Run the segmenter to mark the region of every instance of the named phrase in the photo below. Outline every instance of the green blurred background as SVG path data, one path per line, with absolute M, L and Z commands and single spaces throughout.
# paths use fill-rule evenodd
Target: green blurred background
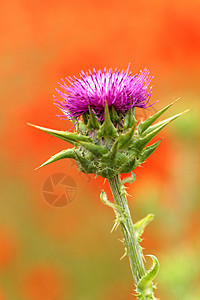
M 122 236 L 120 230 L 110 234 L 114 218 L 113 212 L 99 201 L 99 195 L 103 185 L 109 195 L 108 187 L 103 179 L 81 174 L 70 160 L 64 160 L 35 171 L 34 169 L 55 153 L 69 146 L 65 143 L 27 126 L 27 122 L 52 128 L 68 130 L 72 126 L 69 121 L 62 121 L 56 115 L 60 113 L 53 103 L 53 95 L 60 79 L 73 74 L 78 75 L 80 70 L 110 68 L 125 68 L 130 63 L 133 74 L 146 67 L 154 75 L 152 101 L 159 99 L 155 106 L 157 110 L 181 96 L 180 101 L 164 116 L 168 117 L 189 107 L 190 111 L 161 132 L 160 137 L 164 137 L 159 148 L 145 164 L 136 171 L 137 180 L 129 189 L 129 204 L 135 221 L 149 213 L 154 213 L 156 217 L 146 230 L 143 239 L 144 254 L 155 254 L 160 260 L 161 268 L 157 279 L 158 285 L 157 296 L 163 300 L 200 300 L 200 255 L 199 162 L 199 147 L 200 37 L 200 0 L 171 1 L 96 0 L 56 1 L 2 0 L 0 4 L 0 57 L 1 93 L 0 128 L 1 137 L 0 210 L 0 300 L 110 300 L 135 299 L 132 294 L 134 287 L 127 258 L 119 260 L 124 251 L 122 245 L 118 240 Z M 63 173 L 71 176 L 76 183 L 77 193 L 74 200 L 66 207 L 56 208 L 47 204 L 42 196 L 42 187 L 47 177 L 57 173 Z M 144 112 L 138 111 L 138 117 L 144 117 Z M 147 267 L 151 263 L 147 257 Z M 153 112 L 147 110 L 147 115 Z

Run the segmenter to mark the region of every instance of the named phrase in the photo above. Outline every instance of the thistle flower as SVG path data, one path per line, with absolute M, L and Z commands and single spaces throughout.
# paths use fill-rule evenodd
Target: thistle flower
M 100 121 L 104 120 L 105 99 L 107 102 L 109 110 L 113 106 L 116 112 L 124 113 L 128 110 L 133 107 L 147 108 L 150 99 L 152 91 L 152 87 L 148 87 L 153 77 L 149 75 L 149 71 L 145 69 L 138 74 L 132 76 L 128 66 L 127 70 L 123 71 L 117 71 L 117 68 L 113 73 L 112 69 L 108 70 L 105 68 L 103 74 L 100 69 L 97 73 L 95 69 L 93 69 L 93 74 L 89 69 L 89 73 L 81 71 L 80 75 L 81 79 L 79 79 L 74 76 L 74 80 L 70 77 L 66 78 L 71 86 L 67 86 L 63 79 L 62 84 L 59 83 L 60 87 L 65 91 L 63 92 L 57 89 L 58 94 L 64 99 L 60 101 L 54 96 L 56 102 L 55 104 L 61 109 L 64 114 L 61 117 L 72 119 L 76 118 L 85 113 L 89 112 L 89 106 Z
M 64 158 L 71 158 L 75 160 L 80 170 L 85 173 L 93 173 L 101 176 L 105 178 L 111 178 L 122 173 L 129 173 L 142 164 L 156 149 L 161 141 L 159 141 L 147 147 L 147 145 L 168 123 L 177 118 L 180 114 L 173 116 L 173 117 L 152 125 L 173 103 L 167 106 L 139 124 L 135 118 L 135 106 L 143 108 L 148 107 L 152 89 L 149 85 L 152 79 L 147 70 L 141 71 L 138 75 L 132 76 L 128 66 L 126 71 L 122 72 L 115 70 L 114 74 L 111 69 L 108 72 L 105 68 L 104 73 L 94 71 L 94 74 L 80 72 L 81 79 L 77 79 L 67 78 L 71 85 L 69 88 L 64 81 L 61 85 L 65 92 L 57 91 L 64 100 L 61 102 L 57 100 L 57 104 L 64 113 L 64 117 L 71 119 L 75 124 L 75 128 L 77 132 L 70 132 L 53 130 L 37 126 L 37 128 L 66 141 L 74 145 L 74 148 L 64 150 L 49 159 L 42 166 Z M 82 114 L 82 119 L 79 118 Z
M 153 124 L 163 113 L 171 107 L 173 103 L 168 105 L 145 120 L 139 123 L 135 118 L 135 107 L 147 108 L 151 95 L 151 88 L 149 85 L 152 79 L 147 70 L 142 71 L 137 75 L 131 76 L 128 66 L 126 71 L 121 72 L 116 70 L 113 74 L 112 69 L 101 71 L 90 73 L 80 72 L 81 79 L 73 78 L 67 78 L 71 86 L 68 87 L 64 80 L 60 85 L 64 92 L 57 90 L 63 101 L 56 100 L 56 105 L 65 113 L 62 117 L 70 119 L 75 123 L 75 132 L 71 132 L 55 130 L 33 125 L 35 127 L 67 142 L 72 144 L 75 147 L 64 150 L 54 155 L 41 166 L 46 165 L 64 158 L 70 158 L 75 160 L 79 169 L 85 173 L 91 173 L 107 178 L 116 204 L 109 201 L 103 190 L 100 197 L 103 203 L 109 206 L 114 210 L 116 217 L 114 227 L 115 229 L 121 224 L 124 237 L 125 251 L 128 254 L 131 268 L 136 286 L 137 299 L 142 300 L 156 299 L 154 295 L 155 286 L 152 282 L 158 271 L 159 267 L 158 259 L 154 256 L 150 255 L 153 261 L 153 267 L 148 271 L 146 271 L 143 260 L 142 249 L 139 244 L 145 227 L 152 219 L 154 215 L 149 215 L 143 219 L 133 224 L 128 206 L 124 184 L 131 183 L 135 180 L 135 175 L 132 171 L 139 166 L 159 147 L 160 140 L 148 146 L 148 144 L 163 128 L 182 114 L 181 113 L 157 123 Z M 120 173 L 132 173 L 130 177 L 121 180 Z

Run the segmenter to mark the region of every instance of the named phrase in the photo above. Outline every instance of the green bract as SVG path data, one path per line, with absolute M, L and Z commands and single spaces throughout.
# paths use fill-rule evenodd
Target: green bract
M 135 118 L 135 109 L 132 108 L 125 113 L 127 114 L 118 114 L 113 107 L 109 110 L 107 103 L 105 104 L 104 121 L 100 122 L 89 107 L 89 113 L 83 115 L 81 120 L 76 120 L 75 124 L 76 132 L 70 132 L 54 130 L 30 124 L 30 125 L 72 144 L 74 148 L 64 150 L 56 154 L 40 166 L 41 167 L 64 158 L 70 158 L 75 160 L 78 166 L 79 170 L 87 174 L 92 173 L 99 175 L 105 178 L 111 178 L 118 174 L 131 172 L 138 166 L 142 164 L 156 149 L 160 145 L 160 140 L 148 146 L 147 145 L 165 126 L 185 112 L 153 124 L 165 111 L 173 105 L 173 102 L 153 115 L 138 124 L 137 120 Z

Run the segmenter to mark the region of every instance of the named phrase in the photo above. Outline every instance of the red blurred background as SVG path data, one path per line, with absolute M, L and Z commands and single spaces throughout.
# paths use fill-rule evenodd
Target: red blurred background
M 164 138 L 159 148 L 143 166 L 136 171 L 137 179 L 129 190 L 129 203 L 135 221 L 149 213 L 154 213 L 156 217 L 146 230 L 143 241 L 144 254 L 154 254 L 160 259 L 161 267 L 157 280 L 158 284 L 157 296 L 163 300 L 200 300 L 200 272 L 199 253 L 200 249 L 199 192 L 199 127 L 200 31 L 200 4 L 199 0 L 171 1 L 145 0 L 105 1 L 80 0 L 74 1 L 54 1 L 2 0 L 0 6 L 1 112 L 0 131 L 2 140 L 0 161 L 1 165 L 0 183 L 1 187 L 0 210 L 0 300 L 85 300 L 102 299 L 109 300 L 134 299 L 134 287 L 127 258 L 119 262 L 124 247 L 117 241 L 121 236 L 120 230 L 110 235 L 114 214 L 100 202 L 99 197 L 104 180 L 81 174 L 70 160 L 63 160 L 36 171 L 34 169 L 52 155 L 70 145 L 27 126 L 27 122 L 52 128 L 68 130 L 72 126 L 70 122 L 61 120 L 56 116 L 59 112 L 53 102 L 53 95 L 60 79 L 73 74 L 77 76 L 81 70 L 111 68 L 124 69 L 130 63 L 133 74 L 146 67 L 154 74 L 152 99 L 160 101 L 154 106 L 157 110 L 181 96 L 181 100 L 167 113 L 166 117 L 190 107 L 190 112 L 177 120 L 159 135 Z M 62 208 L 56 208 L 47 204 L 42 196 L 42 186 L 47 177 L 57 173 L 69 174 L 76 181 L 77 193 L 73 202 Z

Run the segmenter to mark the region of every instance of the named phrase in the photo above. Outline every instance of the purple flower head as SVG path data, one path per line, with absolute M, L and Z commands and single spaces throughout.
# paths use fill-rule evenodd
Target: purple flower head
M 64 114 L 59 117 L 73 119 L 78 117 L 85 113 L 89 112 L 89 105 L 99 120 L 104 120 L 104 113 L 105 101 L 107 101 L 109 109 L 112 105 L 117 112 L 124 113 L 132 107 L 136 107 L 145 108 L 149 107 L 148 103 L 151 97 L 152 89 L 149 85 L 153 77 L 149 75 L 149 71 L 145 69 L 138 74 L 132 76 L 128 66 L 127 70 L 117 71 L 117 68 L 113 73 L 112 69 L 108 70 L 105 68 L 103 74 L 100 69 L 97 73 L 93 68 L 93 75 L 91 71 L 85 73 L 81 71 L 79 79 L 74 76 L 74 79 L 70 77 L 66 78 L 70 85 L 69 87 L 62 79 L 62 83 L 58 83 L 63 90 L 63 92 L 57 89 L 58 94 L 64 99 L 60 101 L 54 96 L 56 102 L 55 104 L 61 109 Z

